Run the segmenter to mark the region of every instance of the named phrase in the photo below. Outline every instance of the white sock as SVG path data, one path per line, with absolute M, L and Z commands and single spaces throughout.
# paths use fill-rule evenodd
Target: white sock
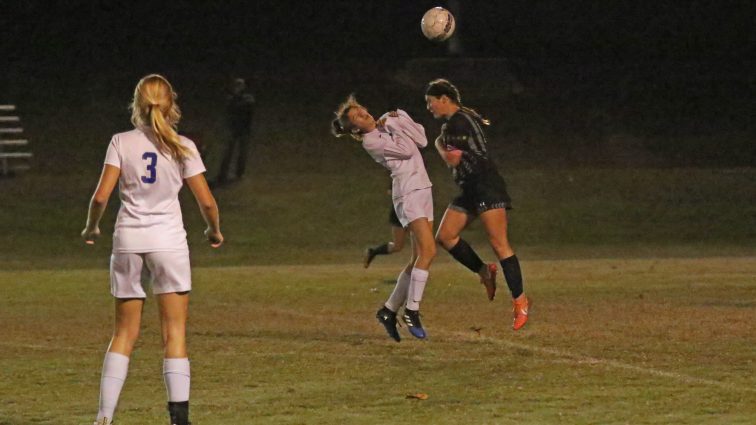
M 188 358 L 165 358 L 163 368 L 164 380 L 168 395 L 168 401 L 173 402 L 183 402 L 189 400 L 190 382 L 190 364 Z
M 384 305 L 391 310 L 395 312 L 405 303 L 411 278 L 410 275 L 402 271 L 398 277 L 396 284 L 389 298 Z
M 105 355 L 102 371 L 100 391 L 99 412 L 98 410 L 97 421 L 105 417 L 112 420 L 124 382 L 128 373 L 129 357 L 119 353 L 109 352 Z
M 416 268 L 412 269 L 410 282 L 408 290 L 408 295 L 406 304 L 406 308 L 415 311 L 419 310 L 420 303 L 422 299 L 423 294 L 429 274 L 429 271 Z

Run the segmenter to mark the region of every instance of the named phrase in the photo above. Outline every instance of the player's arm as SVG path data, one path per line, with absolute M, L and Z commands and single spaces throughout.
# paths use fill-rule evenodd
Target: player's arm
M 186 178 L 186 182 L 197 201 L 202 216 L 207 226 L 207 228 L 204 233 L 213 248 L 217 248 L 223 243 L 224 239 L 220 231 L 219 214 L 219 210 L 216 202 L 209 188 L 206 180 L 204 174 L 200 173 L 190 177 Z
M 100 236 L 99 223 L 103 215 L 110 197 L 114 189 L 120 175 L 120 168 L 107 163 L 103 168 L 98 185 L 90 201 L 85 229 L 80 234 L 87 244 L 94 244 L 94 241 Z
M 428 141 L 426 135 L 424 127 L 420 124 L 416 122 L 403 110 L 397 110 L 398 120 L 403 129 L 404 134 L 408 137 L 420 148 L 424 148 L 428 145 Z
M 444 135 L 443 134 L 436 139 L 434 144 L 437 151 L 443 160 L 448 166 L 453 168 L 459 165 L 462 155 L 462 151 L 444 143 L 443 139 Z
M 392 136 L 391 138 L 393 143 L 386 143 L 384 146 L 384 155 L 387 160 L 396 159 L 402 159 L 402 160 L 411 158 L 417 150 L 414 144 L 404 133 L 401 128 L 393 125 L 390 120 L 386 125 L 386 129 L 390 132 Z

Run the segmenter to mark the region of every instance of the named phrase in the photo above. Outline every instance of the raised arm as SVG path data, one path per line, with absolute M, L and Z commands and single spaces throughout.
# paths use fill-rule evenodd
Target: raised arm
M 413 142 L 404 132 L 400 126 L 395 126 L 390 120 L 386 125 L 386 129 L 391 133 L 392 142 L 386 143 L 384 147 L 384 155 L 387 160 L 396 159 L 408 159 L 412 157 L 415 152 L 419 152 Z
M 399 123 L 405 135 L 411 139 L 419 148 L 425 148 L 428 144 L 428 142 L 424 127 L 420 124 L 416 122 L 403 110 L 397 110 Z
M 204 233 L 213 248 L 217 248 L 223 243 L 224 239 L 220 231 L 219 214 L 219 210 L 216 202 L 209 188 L 204 175 L 202 173 L 186 178 L 186 182 L 198 203 L 202 217 L 206 223 L 207 227 Z
M 120 168 L 107 163 L 103 168 L 98 185 L 90 201 L 85 229 L 81 232 L 81 236 L 87 244 L 94 244 L 96 239 L 100 237 L 99 223 L 103 215 L 110 197 L 118 181 L 120 174 Z

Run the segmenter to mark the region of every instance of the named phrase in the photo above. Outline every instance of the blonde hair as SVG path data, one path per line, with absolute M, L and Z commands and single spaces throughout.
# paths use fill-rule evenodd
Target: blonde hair
M 158 148 L 161 152 L 169 155 L 180 162 L 192 154 L 191 150 L 182 144 L 176 129 L 181 116 L 181 112 L 176 102 L 177 96 L 169 82 L 162 75 L 152 74 L 144 77 L 139 81 L 134 91 L 133 100 L 130 108 L 132 112 L 131 119 L 132 124 L 138 128 L 151 128 Z
M 360 108 L 363 106 L 358 103 L 354 94 L 350 94 L 346 100 L 340 104 L 336 112 L 335 111 L 336 118 L 331 123 L 331 131 L 334 136 L 340 137 L 348 135 L 357 140 L 362 140 L 361 134 L 354 132 L 354 126 L 349 118 L 348 114 L 352 108 Z

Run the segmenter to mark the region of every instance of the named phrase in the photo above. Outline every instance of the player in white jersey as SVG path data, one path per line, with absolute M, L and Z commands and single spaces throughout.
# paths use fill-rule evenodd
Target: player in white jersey
M 372 158 L 391 172 L 392 182 L 392 196 L 395 210 L 402 226 L 410 229 L 413 251 L 412 260 L 400 274 L 393 292 L 375 316 L 386 329 L 391 338 L 400 342 L 396 318 L 399 308 L 404 305 L 402 317 L 411 334 L 417 338 L 426 338 L 426 333 L 419 319 L 419 307 L 428 277 L 428 272 L 436 251 L 432 228 L 433 218 L 433 208 L 431 186 L 419 148 L 428 146 L 424 128 L 413 120 L 405 111 L 399 110 L 385 114 L 377 121 L 351 95 L 339 108 L 332 123 L 332 133 L 338 137 L 348 135 L 359 141 Z
M 112 294 L 115 298 L 115 329 L 104 360 L 101 380 L 99 409 L 95 425 L 107 425 L 111 423 L 128 370 L 129 358 L 138 337 L 145 294 L 141 278 L 143 269 L 149 272 L 152 290 L 158 300 L 164 345 L 164 360 L 163 373 L 168 395 L 168 410 L 172 425 L 188 425 L 188 407 L 190 380 L 190 369 L 186 346 L 186 326 L 191 278 L 188 247 L 179 203 L 178 194 L 185 181 L 197 200 L 207 227 L 205 234 L 213 247 L 218 248 L 223 242 L 217 205 L 204 177 L 205 168 L 193 141 L 177 134 L 176 127 L 181 116 L 172 87 L 164 77 L 152 74 L 141 79 L 136 87 L 131 107 L 134 130 L 114 135 L 107 150 L 104 167 L 97 187 L 90 203 L 86 227 L 81 234 L 87 244 L 92 244 L 100 235 L 99 224 L 111 194 L 117 182 L 121 204 L 114 231 L 110 271 Z

